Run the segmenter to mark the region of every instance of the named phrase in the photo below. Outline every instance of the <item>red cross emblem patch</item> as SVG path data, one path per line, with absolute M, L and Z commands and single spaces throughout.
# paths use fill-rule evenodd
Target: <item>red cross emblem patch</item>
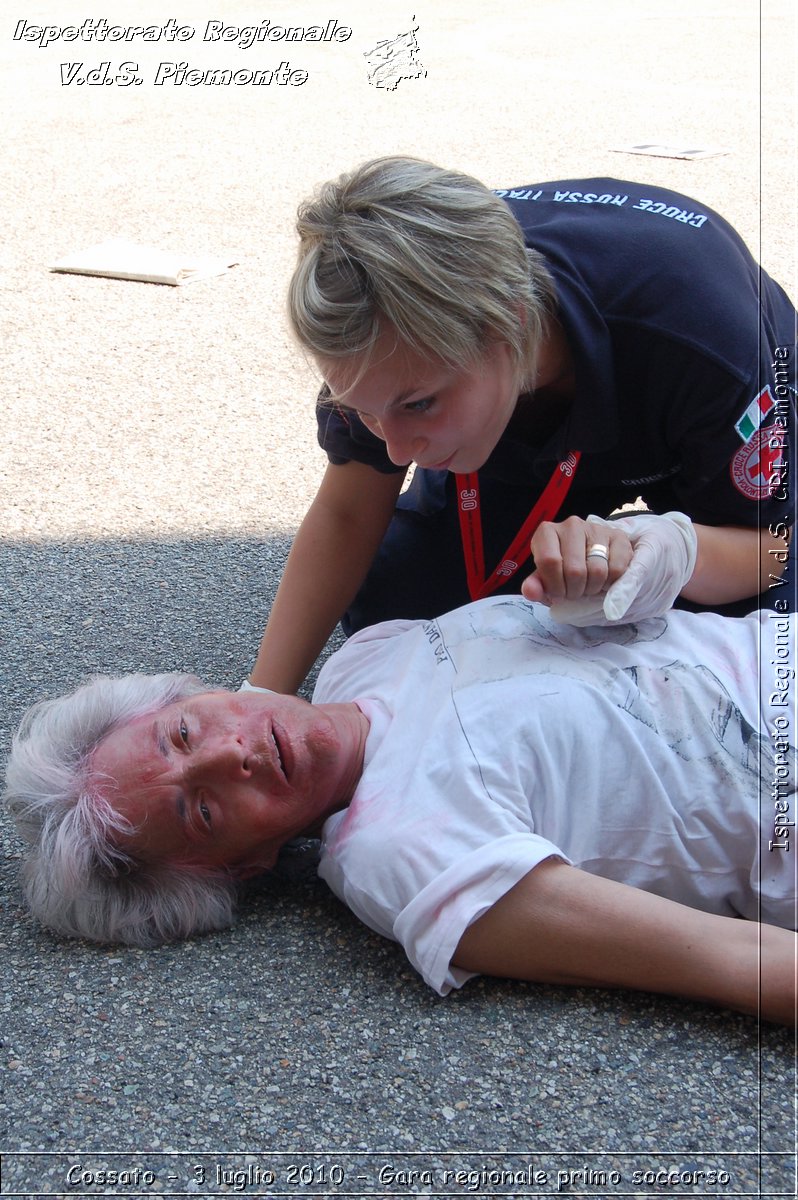
M 775 425 L 757 432 L 750 441 L 737 451 L 730 465 L 732 481 L 739 492 L 753 500 L 762 500 L 773 494 L 779 486 L 786 464 L 785 453 L 785 429 Z

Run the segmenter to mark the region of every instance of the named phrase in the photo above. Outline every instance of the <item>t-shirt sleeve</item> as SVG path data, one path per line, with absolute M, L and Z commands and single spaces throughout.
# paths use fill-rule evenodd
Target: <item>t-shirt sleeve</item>
M 419 869 L 419 890 L 404 907 L 398 907 L 389 885 L 392 873 L 386 873 L 384 849 L 360 854 L 356 869 L 345 865 L 346 855 L 323 853 L 318 872 L 332 890 L 365 924 L 376 932 L 400 943 L 411 963 L 430 987 L 442 996 L 463 985 L 476 974 L 453 966 L 452 959 L 465 930 L 541 862 L 554 856 L 565 862 L 570 861 L 551 841 L 532 832 L 516 832 L 494 839 L 457 859 L 424 884 Z M 392 871 L 414 872 L 417 868 L 412 856 L 404 854 L 401 867 L 394 856 Z M 333 817 L 325 832 L 325 840 L 331 838 L 337 819 Z
M 318 439 L 320 445 L 333 465 L 342 465 L 351 461 L 360 462 L 386 474 L 405 472 L 407 468 L 396 465 L 390 460 L 383 441 L 367 429 L 356 413 L 346 409 L 332 400 L 326 384 L 322 389 L 317 400 L 316 408 Z
M 749 387 L 736 407 L 737 421 L 730 434 L 727 420 L 699 431 L 684 442 L 682 468 L 674 483 L 676 507 L 688 512 L 695 519 L 711 525 L 734 524 L 754 528 L 762 528 L 780 521 L 792 526 L 795 516 L 795 490 L 788 486 L 787 473 L 795 437 L 794 408 L 791 422 L 782 423 L 775 417 L 772 390 L 767 387 L 758 392 Z
M 553 857 L 567 863 L 568 859 L 549 840 L 532 833 L 507 836 L 487 845 L 453 866 L 434 880 L 400 913 L 395 922 L 394 935 L 403 946 L 410 961 L 428 984 L 442 996 L 461 986 L 476 974 L 457 967 L 451 962 L 461 938 L 470 925 L 486 912 L 525 876 L 542 862 Z
M 604 461 L 595 465 L 607 475 L 618 467 L 623 482 L 635 487 L 655 512 L 679 507 L 699 523 L 761 527 L 781 521 L 792 524 L 795 507 L 796 392 L 795 307 L 783 289 L 757 264 L 737 232 L 718 214 L 684 196 L 646 184 L 598 179 L 546 183 L 500 192 L 523 228 L 526 242 L 544 254 L 556 282 L 563 326 L 571 341 L 579 379 L 581 371 L 596 405 L 589 413 L 602 415 L 606 426 L 584 424 L 592 437 L 604 436 Z M 616 396 L 619 402 L 617 443 L 606 434 Z M 606 376 L 606 333 L 612 338 L 612 381 Z M 591 464 L 583 462 L 579 469 L 583 480 Z
M 653 512 L 679 508 L 695 520 L 710 525 L 737 525 L 759 529 L 781 520 L 792 525 L 795 513 L 795 493 L 786 476 L 794 457 L 796 430 L 795 393 L 780 381 L 772 364 L 779 347 L 761 342 L 761 360 L 753 358 L 748 372 L 732 374 L 727 366 L 696 357 L 689 370 L 677 374 L 667 360 L 666 347 L 652 342 L 650 371 L 657 374 L 661 400 L 638 419 L 651 422 L 651 440 L 670 445 L 675 472 L 664 480 L 641 483 L 640 493 Z M 656 430 L 655 422 L 665 421 L 665 429 Z

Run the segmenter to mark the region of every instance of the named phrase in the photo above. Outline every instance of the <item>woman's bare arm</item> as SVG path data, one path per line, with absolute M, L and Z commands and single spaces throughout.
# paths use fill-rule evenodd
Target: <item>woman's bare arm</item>
M 318 492 L 296 535 L 260 646 L 258 656 L 250 678 L 254 685 L 289 693 L 295 693 L 363 581 L 391 519 L 403 480 L 403 473 L 382 474 L 364 464 L 353 462 L 328 466 Z
M 774 538 L 769 530 L 722 526 L 718 527 L 693 524 L 699 541 L 695 568 L 691 578 L 680 593 L 684 598 L 699 604 L 712 605 L 721 604 L 758 595 L 782 575 L 786 561 L 786 547 L 784 539 Z
M 591 528 L 590 522 L 574 517 L 558 522 L 543 522 L 530 540 L 536 569 L 523 581 L 522 591 L 527 599 L 547 603 L 601 594 L 626 571 L 633 556 L 627 524 L 635 515 L 630 512 L 624 521 L 602 523 L 600 528 Z M 767 529 L 692 524 L 697 543 L 695 562 L 690 578 L 681 586 L 680 596 L 700 605 L 715 606 L 757 596 L 770 587 L 776 586 L 785 568 L 789 543 L 789 531 L 777 538 Z M 586 551 L 593 542 L 602 542 L 609 550 L 609 564 L 587 560 Z

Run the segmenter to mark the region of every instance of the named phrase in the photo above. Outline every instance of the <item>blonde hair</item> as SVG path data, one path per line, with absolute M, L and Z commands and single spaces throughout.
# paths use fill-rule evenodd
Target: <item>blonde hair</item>
M 473 365 L 486 351 L 491 340 L 508 344 L 522 386 L 532 384 L 538 347 L 556 307 L 554 284 L 541 255 L 525 247 L 521 229 L 502 200 L 476 179 L 414 158 L 386 157 L 367 162 L 354 171 L 324 185 L 298 209 L 297 229 L 300 241 L 297 265 L 289 287 L 289 318 L 298 341 L 318 360 L 358 359 L 358 378 L 367 368 L 380 335 L 390 329 L 412 351 L 457 367 Z

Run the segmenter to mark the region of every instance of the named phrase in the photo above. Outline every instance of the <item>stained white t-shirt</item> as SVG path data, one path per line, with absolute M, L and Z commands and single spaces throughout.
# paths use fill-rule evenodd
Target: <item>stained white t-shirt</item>
M 349 807 L 325 823 L 319 874 L 368 926 L 401 943 L 418 972 L 442 995 L 471 976 L 449 964 L 465 929 L 540 862 L 554 856 L 592 873 L 629 884 L 707 911 L 794 927 L 796 846 L 775 847 L 771 792 L 778 755 L 785 749 L 763 715 L 773 689 L 776 662 L 774 612 L 737 619 L 679 612 L 635 625 L 584 629 L 555 624 L 544 607 L 501 596 L 463 607 L 434 621 L 389 621 L 356 634 L 322 667 L 313 701 L 355 700 L 370 721 L 363 775 Z

